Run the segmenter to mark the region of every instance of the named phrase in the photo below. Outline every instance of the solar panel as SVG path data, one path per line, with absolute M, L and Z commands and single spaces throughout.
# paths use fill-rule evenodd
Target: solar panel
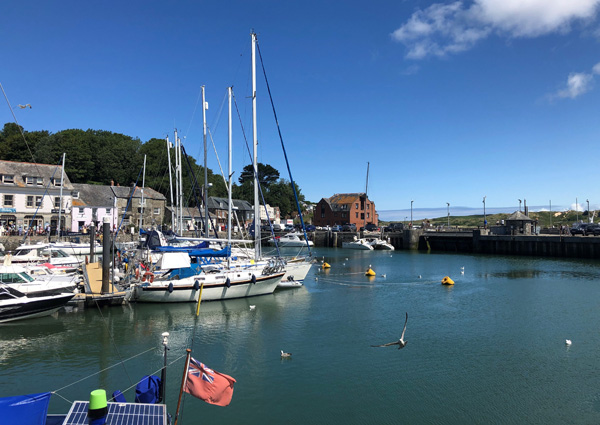
M 166 405 L 161 404 L 123 403 L 107 402 L 108 411 L 106 424 L 115 425 L 167 425 L 167 420 Z M 63 424 L 64 425 L 88 425 L 88 419 L 87 417 L 89 401 L 75 401 L 72 406 Z

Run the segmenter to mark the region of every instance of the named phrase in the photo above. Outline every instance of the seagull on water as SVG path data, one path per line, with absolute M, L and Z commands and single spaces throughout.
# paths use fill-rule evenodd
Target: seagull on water
M 568 347 L 569 346 L 573 343 L 572 342 L 570 339 L 566 339 L 565 343 Z
M 380 345 L 371 345 L 371 347 L 383 347 L 395 345 L 398 345 L 398 349 L 401 349 L 405 347 L 408 341 L 404 341 L 404 334 L 405 334 L 408 317 L 408 313 L 406 311 L 406 317 L 404 327 L 400 338 L 398 341 Z
M 292 356 L 292 353 L 288 353 L 283 351 L 282 349 L 281 352 L 281 357 L 283 358 L 287 358 Z
M 254 310 L 256 306 L 254 305 L 250 305 L 249 308 L 250 306 L 250 310 Z

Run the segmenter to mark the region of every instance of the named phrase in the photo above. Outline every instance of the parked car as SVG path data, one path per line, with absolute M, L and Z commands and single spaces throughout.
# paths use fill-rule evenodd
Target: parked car
M 404 228 L 404 224 L 402 223 L 391 223 L 386 227 L 385 226 L 384 231 L 389 232 L 398 232 L 403 230 Z
M 365 229 L 366 231 L 377 232 L 381 229 L 376 225 L 372 223 L 368 223 L 367 225 L 366 223 Z
M 281 224 L 274 223 L 272 226 L 273 227 L 273 231 L 275 232 L 279 232 L 283 231 L 283 226 L 282 228 Z
M 575 223 L 570 230 L 570 232 L 572 236 L 577 235 L 581 235 L 585 236 L 587 233 L 587 229 L 589 225 L 588 223 Z
M 341 232 L 342 230 L 342 226 L 338 225 L 335 225 L 331 227 L 331 231 L 334 232 Z
M 286 225 L 285 224 L 284 231 L 287 232 L 294 232 L 292 231 L 296 230 L 294 225 L 288 225 L 290 224 Z
M 316 226 L 312 225 L 306 225 L 305 228 L 307 232 L 315 231 L 316 230 Z
M 596 236 L 600 235 L 600 224 L 593 223 L 589 223 L 587 227 L 585 233 L 585 235 L 591 235 Z
M 356 225 L 352 223 L 348 224 L 344 224 L 342 227 L 342 231 L 355 232 L 356 232 Z

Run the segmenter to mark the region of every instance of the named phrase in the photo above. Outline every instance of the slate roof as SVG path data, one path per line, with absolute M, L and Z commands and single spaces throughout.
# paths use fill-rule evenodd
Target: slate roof
M 534 220 L 519 211 L 516 211 L 507 218 L 506 221 L 534 221 Z
M 107 186 L 113 191 L 114 195 L 118 198 L 130 198 L 132 186 Z M 148 187 L 144 188 L 144 198 L 147 199 L 162 200 L 166 201 L 166 197 L 162 194 Z M 141 198 L 141 188 L 136 186 L 135 191 L 133 198 Z
M 27 175 L 33 177 L 42 177 L 44 186 L 47 186 L 52 177 L 56 180 L 60 181 L 62 170 L 62 166 L 45 164 L 18 162 L 0 160 L 0 174 L 14 175 L 14 181 L 16 186 L 21 187 L 32 187 L 31 185 L 27 186 L 22 176 Z M 73 187 L 66 173 L 64 176 L 64 189 L 71 190 Z M 54 188 L 61 186 L 50 186 Z
M 351 204 L 361 197 L 366 197 L 366 193 L 349 193 L 335 194 L 329 198 L 324 198 L 328 203 L 332 209 L 332 210 L 336 211 L 341 210 L 341 205 L 346 205 Z
M 102 185 L 79 184 L 75 183 L 73 185 L 74 190 L 79 191 L 79 199 L 73 199 L 73 206 L 84 206 L 110 208 L 114 206 L 114 195 L 111 186 Z
M 215 209 L 228 210 L 228 198 L 216 197 L 209 197 L 208 204 L 209 209 Z M 232 199 L 233 207 L 236 207 L 238 211 L 252 211 L 254 207 L 250 203 L 244 200 Z

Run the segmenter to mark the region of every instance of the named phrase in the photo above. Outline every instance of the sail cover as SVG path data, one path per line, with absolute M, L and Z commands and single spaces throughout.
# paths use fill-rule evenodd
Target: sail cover
M 0 398 L 0 418 L 2 418 L 2 424 L 7 425 L 19 425 L 23 424 L 34 425 L 45 425 L 48 407 L 51 394 L 49 391 L 45 393 L 33 394 L 9 397 Z

